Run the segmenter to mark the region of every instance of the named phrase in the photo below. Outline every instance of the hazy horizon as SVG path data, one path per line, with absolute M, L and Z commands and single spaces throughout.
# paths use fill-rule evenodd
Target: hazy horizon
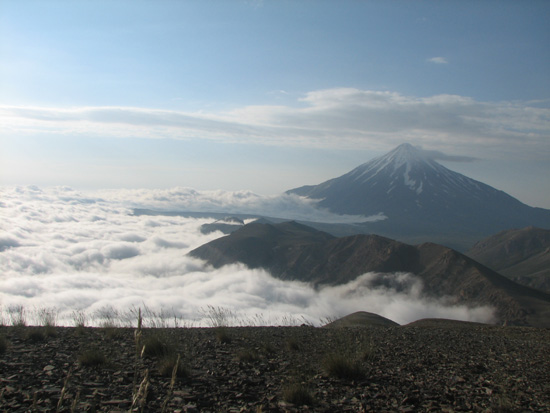
M 519 2 L 349 1 L 191 1 L 187 2 L 107 1 L 81 2 L 0 0 L 0 185 L 69 186 L 81 190 L 191 187 L 200 190 L 250 191 L 262 195 L 275 195 L 299 186 L 319 183 L 342 174 L 406 142 L 445 154 L 461 162 L 440 161 L 447 167 L 506 192 L 531 206 L 550 208 L 550 78 L 550 31 L 546 20 L 550 7 L 545 1 Z

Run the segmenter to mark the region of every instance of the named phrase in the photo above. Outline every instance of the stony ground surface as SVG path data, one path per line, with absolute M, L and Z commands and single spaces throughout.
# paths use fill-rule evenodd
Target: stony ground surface
M 8 344 L 0 356 L 0 411 L 12 412 L 33 411 L 203 411 L 207 412 L 230 411 L 276 412 L 285 411 L 393 411 L 484 411 L 501 412 L 550 411 L 550 329 L 497 327 L 435 321 L 390 328 L 351 328 L 333 329 L 306 327 L 264 327 L 169 329 L 143 329 L 140 347 L 147 342 L 143 356 L 136 350 L 135 329 L 79 328 L 0 327 L 1 343 Z M 161 374 L 163 354 L 181 354 L 182 375 L 172 380 L 171 369 Z M 330 358 L 342 369 L 338 374 L 328 370 Z M 98 361 L 84 355 L 100 355 Z

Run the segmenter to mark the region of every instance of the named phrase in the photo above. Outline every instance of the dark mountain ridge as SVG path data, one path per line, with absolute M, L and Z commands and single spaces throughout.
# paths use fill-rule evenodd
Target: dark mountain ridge
M 190 252 L 191 256 L 203 259 L 215 267 L 241 262 L 251 268 L 262 268 L 270 272 L 272 276 L 285 280 L 296 280 L 310 283 L 316 286 L 345 284 L 368 272 L 376 272 L 382 275 L 374 278 L 370 287 L 375 288 L 392 280 L 382 274 L 404 272 L 414 274 L 422 280 L 426 296 L 435 298 L 448 297 L 450 303 L 474 306 L 487 305 L 495 308 L 497 321 L 521 325 L 550 326 L 550 294 L 519 285 L 468 257 L 456 251 L 438 244 L 429 243 L 413 246 L 380 236 L 362 234 L 338 238 L 294 222 L 274 225 L 255 223 L 249 224 L 227 236 L 212 241 Z
M 469 247 L 477 240 L 505 229 L 534 225 L 544 228 L 550 228 L 550 210 L 527 206 L 504 192 L 446 168 L 427 156 L 425 152 L 409 144 L 402 144 L 387 154 L 359 166 L 348 173 L 317 185 L 303 186 L 286 192 L 320 200 L 318 205 L 335 213 L 368 216 L 384 213 L 386 220 L 363 224 L 365 232 L 370 232 L 409 242 L 434 241 L 462 249 Z
M 532 227 L 503 231 L 476 243 L 467 253 L 467 255 L 517 282 L 535 288 L 550 292 L 550 230 Z

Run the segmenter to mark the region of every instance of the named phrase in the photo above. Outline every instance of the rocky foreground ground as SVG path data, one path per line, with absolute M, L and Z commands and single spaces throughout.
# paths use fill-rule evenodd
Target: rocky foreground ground
M 339 411 L 490 411 L 495 412 L 550 411 L 550 329 L 499 327 L 443 321 L 425 321 L 406 326 L 383 328 L 248 327 L 214 328 L 143 329 L 136 340 L 135 329 L 91 328 L 0 327 L 0 411 L 206 411 L 251 411 L 255 412 L 308 411 L 330 412 Z M 174 375 L 177 353 L 181 357 Z

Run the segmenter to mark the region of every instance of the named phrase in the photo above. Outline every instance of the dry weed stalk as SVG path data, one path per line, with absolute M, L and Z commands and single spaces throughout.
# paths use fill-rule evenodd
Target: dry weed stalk
M 173 390 L 175 383 L 178 371 L 180 360 L 180 356 L 178 353 L 177 359 L 172 371 L 172 375 L 168 393 L 163 403 L 162 410 L 162 412 L 165 412 L 167 408 L 168 404 L 169 401 L 173 393 Z
M 136 330 L 134 331 L 135 349 L 135 359 L 134 370 L 133 389 L 136 389 L 139 371 L 139 366 L 141 358 L 143 355 L 144 346 L 142 346 L 142 322 L 141 307 L 138 313 L 138 322 Z
M 149 379 L 149 370 L 146 368 L 144 377 L 137 391 L 133 397 L 131 406 L 128 412 L 132 412 L 137 403 L 140 407 L 140 411 L 143 411 L 147 400 L 148 389 L 150 384 Z
M 72 373 L 72 367 L 71 367 L 68 372 L 66 378 L 65 377 L 63 388 L 62 388 L 59 400 L 57 404 L 56 412 L 60 412 L 62 407 L 65 394 L 67 390 L 68 386 Z
M 78 402 L 80 397 L 80 391 L 78 391 L 74 399 L 72 404 L 71 405 L 71 413 L 73 413 L 77 411 Z

